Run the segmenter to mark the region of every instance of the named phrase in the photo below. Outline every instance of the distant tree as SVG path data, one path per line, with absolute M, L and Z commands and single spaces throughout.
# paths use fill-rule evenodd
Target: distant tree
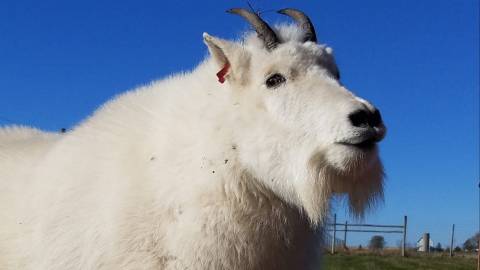
M 443 249 L 441 243 L 437 243 L 437 245 L 435 247 L 435 251 L 439 252 L 443 252 Z
M 478 248 L 478 242 L 480 238 L 480 233 L 476 233 L 475 235 L 466 240 L 463 244 L 463 249 L 466 251 L 473 251 Z
M 371 240 L 370 238 L 369 247 L 370 249 L 376 251 L 382 250 L 385 246 L 386 243 L 383 236 L 377 235 L 373 236 L 372 236 Z
M 458 246 L 457 245 L 454 249 L 455 252 L 460 252 L 463 250 Z
M 358 250 L 362 250 L 363 248 L 361 244 L 360 244 L 358 248 Z

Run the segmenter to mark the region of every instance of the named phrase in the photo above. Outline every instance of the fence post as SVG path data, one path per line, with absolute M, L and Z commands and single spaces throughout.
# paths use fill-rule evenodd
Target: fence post
M 407 216 L 404 216 L 403 234 L 402 251 L 402 257 L 405 257 L 406 243 L 407 224 Z
M 453 257 L 453 248 L 454 236 L 455 224 L 453 224 L 452 227 L 451 237 L 450 252 L 450 257 Z
M 345 250 L 349 249 L 347 247 L 347 235 L 348 221 L 345 221 L 344 236 L 344 248 Z
M 333 235 L 331 247 L 331 254 L 335 254 L 335 248 L 336 242 L 335 244 L 336 238 L 336 214 L 334 214 L 333 227 Z
M 477 270 L 480 270 L 480 239 L 476 239 L 478 240 L 477 243 L 479 248 L 477 256 Z

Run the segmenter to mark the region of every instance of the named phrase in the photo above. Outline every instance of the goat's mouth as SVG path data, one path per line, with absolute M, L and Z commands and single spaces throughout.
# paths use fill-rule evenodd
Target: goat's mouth
M 368 136 L 366 137 L 358 137 L 342 141 L 336 143 L 338 144 L 352 147 L 365 151 L 367 151 L 375 148 L 377 144 L 380 140 L 377 137 L 373 136 Z
M 363 132 L 360 136 L 357 136 L 342 140 L 336 143 L 343 145 L 352 147 L 366 151 L 376 148 L 377 143 L 381 141 L 385 136 L 386 130 L 384 126 L 380 127 L 373 128 Z
M 362 150 L 370 150 L 374 148 L 377 144 L 377 140 L 376 140 L 373 138 L 369 138 L 359 142 L 339 142 L 339 144 L 353 147 L 358 148 Z

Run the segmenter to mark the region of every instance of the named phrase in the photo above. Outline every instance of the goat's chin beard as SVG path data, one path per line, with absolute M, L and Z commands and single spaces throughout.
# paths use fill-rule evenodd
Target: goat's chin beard
M 331 164 L 324 154 L 319 153 L 312 156 L 308 162 L 308 174 L 299 191 L 303 207 L 311 222 L 315 226 L 319 225 L 326 220 L 330 206 L 330 199 L 335 194 L 347 194 L 349 209 L 352 215 L 357 218 L 362 218 L 367 211 L 371 209 L 379 203 L 383 201 L 383 184 L 384 174 L 382 164 L 376 153 L 361 162 L 361 160 L 350 161 L 346 159 L 344 162 L 345 166 L 339 167 L 338 164 Z

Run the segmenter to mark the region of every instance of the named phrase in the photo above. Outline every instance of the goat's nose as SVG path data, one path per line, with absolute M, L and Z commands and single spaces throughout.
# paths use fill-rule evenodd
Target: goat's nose
M 352 113 L 348 116 L 348 117 L 352 125 L 356 127 L 377 127 L 382 123 L 382 119 L 379 110 L 376 109 L 372 112 L 368 110 L 359 110 Z

